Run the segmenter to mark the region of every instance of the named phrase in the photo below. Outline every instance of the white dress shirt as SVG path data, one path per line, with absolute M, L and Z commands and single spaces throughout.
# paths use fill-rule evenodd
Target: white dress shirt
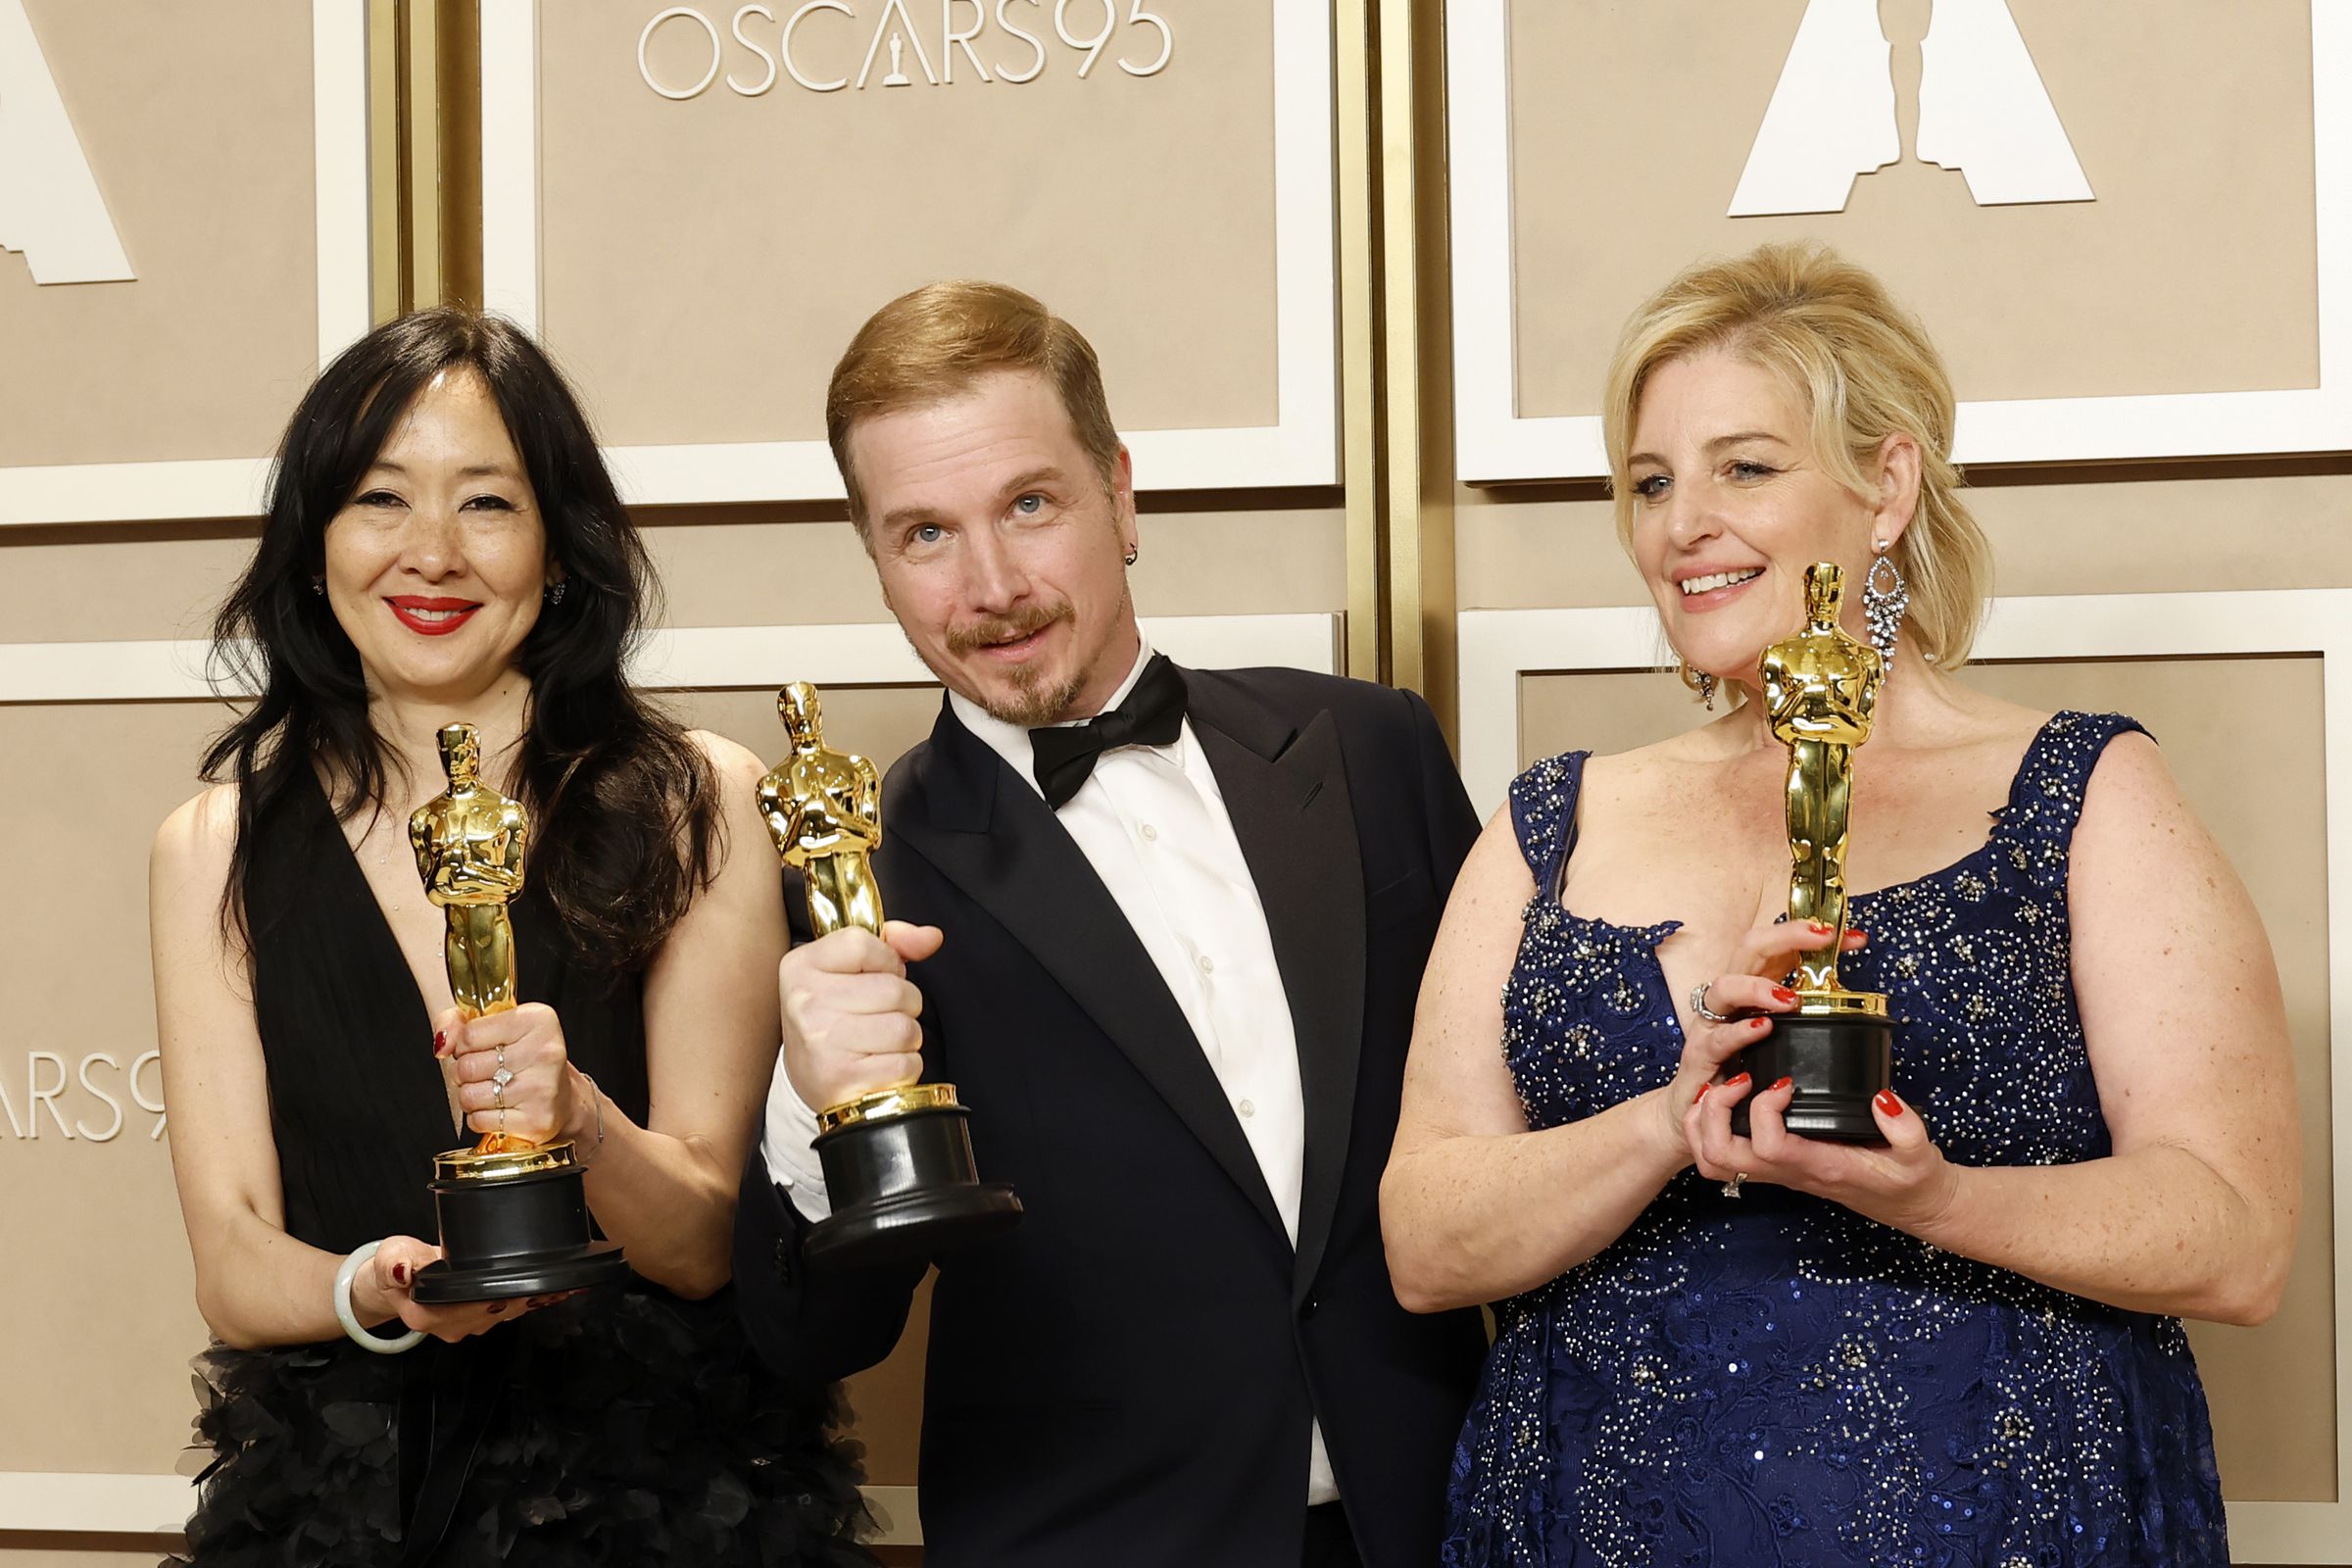
M 1104 752 L 1080 789 L 1057 811 L 1058 819 L 1109 892 L 1181 1008 L 1225 1094 L 1270 1190 L 1287 1233 L 1296 1247 L 1303 1162 L 1304 1109 L 1294 1025 L 1261 903 L 1209 764 L 1188 717 L 1175 743 L 1159 747 L 1132 746 Z M 811 1148 L 816 1119 L 779 1069 L 772 1080 L 762 1149 L 769 1170 L 807 1219 L 819 1220 L 831 1211 L 820 1166 Z M 959 722 L 1000 756 L 1026 786 L 1037 792 L 1029 734 L 952 692 L 948 699 Z M 1311 1432 L 1308 1504 L 1335 1501 L 1339 1494 L 1318 1423 Z M 1152 654 L 1148 643 L 1104 710 L 1126 699 Z

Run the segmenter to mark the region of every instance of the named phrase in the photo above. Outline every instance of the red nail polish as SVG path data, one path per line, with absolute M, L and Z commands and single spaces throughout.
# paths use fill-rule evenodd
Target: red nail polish
M 1693 1100 L 1694 1104 L 1703 1100 L 1706 1094 L 1715 1086 L 1712 1080 L 1701 1084 Z
M 1750 1073 L 1743 1071 L 1725 1081 L 1725 1087 L 1735 1087 L 1750 1083 Z
M 490 1315 L 502 1314 L 506 1309 L 507 1303 L 503 1301 L 490 1303 L 487 1310 Z
M 1793 1081 L 1791 1076 L 1784 1076 L 1773 1084 L 1768 1092 L 1776 1092 L 1790 1087 Z
M 404 1286 L 408 1284 L 408 1268 L 406 1264 L 397 1262 L 393 1265 L 392 1273 L 395 1283 Z
M 1846 928 L 1843 935 L 1847 938 L 1859 938 L 1867 941 L 1867 933 L 1858 928 Z
M 1794 1003 L 1796 999 L 1796 994 L 1794 990 L 1786 986 L 1775 985 L 1771 990 L 1771 994 L 1776 1000 L 1785 1004 Z
M 1826 935 L 1834 929 L 1829 923 L 1817 920 L 1807 921 L 1808 928 L 1813 932 Z
M 1890 1088 L 1880 1092 L 1874 1098 L 1874 1102 L 1881 1111 L 1889 1116 L 1896 1116 L 1902 1114 L 1904 1107 L 1903 1103 Z
M 436 1031 L 433 1037 L 433 1053 L 436 1057 L 441 1055 L 445 1048 L 445 1033 L 441 1031 Z

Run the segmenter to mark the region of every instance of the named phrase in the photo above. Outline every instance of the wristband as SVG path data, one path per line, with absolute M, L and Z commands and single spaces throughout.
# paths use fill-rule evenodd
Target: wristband
M 575 1067 L 574 1072 L 587 1085 L 590 1098 L 595 1108 L 596 1127 L 594 1149 L 595 1152 L 580 1162 L 583 1169 L 593 1164 L 600 1154 L 606 1139 L 603 1111 L 603 1095 L 591 1076 Z
M 411 1349 L 427 1336 L 420 1330 L 412 1330 L 396 1338 L 385 1338 L 370 1331 L 360 1323 L 353 1308 L 351 1295 L 354 1277 L 359 1268 L 371 1261 L 381 1243 L 371 1241 L 357 1249 L 344 1259 L 337 1270 L 332 1293 L 335 1312 L 347 1336 L 367 1349 L 381 1354 L 396 1354 Z

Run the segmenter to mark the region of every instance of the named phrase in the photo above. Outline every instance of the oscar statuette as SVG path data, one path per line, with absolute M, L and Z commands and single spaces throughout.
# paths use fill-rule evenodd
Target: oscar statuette
M 585 1288 L 622 1277 L 628 1272 L 618 1249 L 593 1250 L 583 1172 L 569 1141 L 538 1146 L 501 1132 L 486 1134 L 474 1146 L 436 1154 L 431 1184 L 444 1258 L 417 1270 L 414 1298 L 431 1304 L 502 1299 Z M 468 1020 L 514 1008 L 516 999 L 513 933 L 508 905 L 522 889 L 529 825 L 523 808 L 478 781 L 479 742 L 474 726 L 461 722 L 444 726 L 438 738 L 449 789 L 412 814 L 409 834 L 427 896 L 447 916 L 445 953 L 453 999 Z
M 1748 1071 L 1758 1086 L 1792 1077 L 1795 1092 L 1784 1118 L 1790 1133 L 1851 1144 L 1885 1144 L 1871 1111 L 1872 1098 L 1890 1084 L 1892 1026 L 1885 994 L 1848 991 L 1838 982 L 1838 961 L 1848 909 L 1844 870 L 1852 791 L 1853 751 L 1870 737 L 1876 704 L 1886 673 L 1878 651 L 1841 629 L 1842 570 L 1822 562 L 1805 570 L 1807 624 L 1801 632 L 1767 647 L 1759 663 L 1766 720 L 1790 754 L 1784 800 L 1791 858 L 1788 908 L 1790 921 L 1820 921 L 1834 932 L 1827 946 L 1798 955 L 1795 1010 L 1773 1015 L 1770 1035 L 1731 1059 L 1726 1072 Z M 1744 1100 L 1733 1108 L 1733 1131 L 1749 1134 L 1748 1102 Z
M 855 1266 L 924 1257 L 1006 1228 L 1018 1221 L 1023 1208 L 1008 1184 L 979 1181 L 969 1136 L 969 1113 L 950 1084 L 917 1082 L 883 1089 L 820 1110 L 815 1144 L 831 1201 L 830 1217 L 811 1226 L 802 1249 L 809 1262 Z M 759 785 L 759 804 L 784 863 L 804 872 L 811 930 L 817 938 L 852 925 L 879 934 L 885 915 L 869 857 L 882 841 L 879 778 L 870 760 L 825 745 L 816 688 L 799 681 L 780 690 L 776 706 L 793 749 Z

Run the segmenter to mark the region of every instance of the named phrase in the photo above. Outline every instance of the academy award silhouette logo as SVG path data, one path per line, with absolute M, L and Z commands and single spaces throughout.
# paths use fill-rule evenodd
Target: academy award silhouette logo
M 22 0 L 0 0 L 0 250 L 22 252 L 36 285 L 129 280 L 135 278 Z
M 1977 205 L 2091 201 L 2095 197 L 2006 0 L 1936 0 L 1923 42 L 1914 153 L 1920 161 L 1961 172 Z M 1892 66 L 1894 47 L 1881 31 L 1879 0 L 1809 0 L 1728 211 L 1732 217 L 1841 212 L 1857 178 L 1902 158 Z

